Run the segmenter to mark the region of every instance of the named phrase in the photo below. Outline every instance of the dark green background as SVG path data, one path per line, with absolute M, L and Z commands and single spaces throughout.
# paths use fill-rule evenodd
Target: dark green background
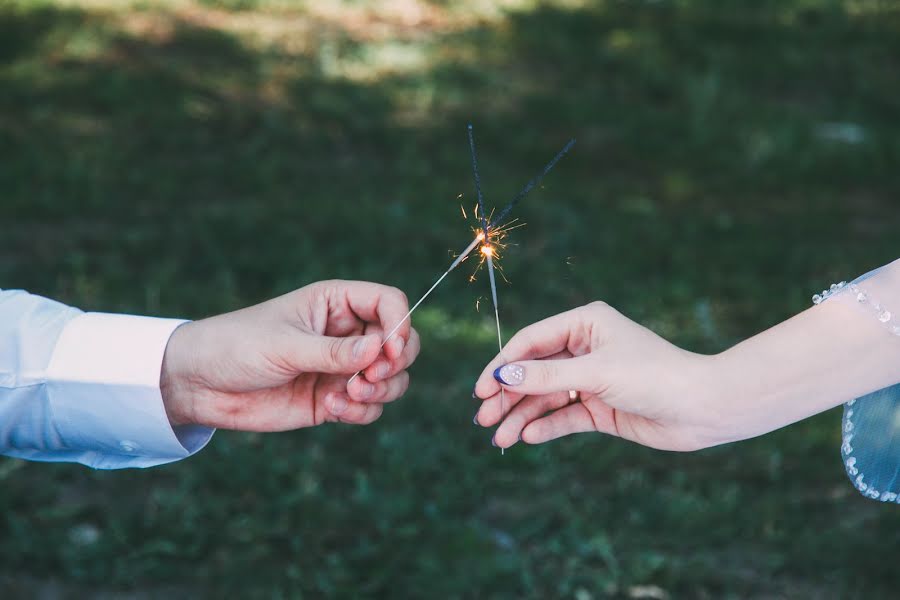
M 572 135 L 576 148 L 516 212 L 529 225 L 515 233 L 503 263 L 510 282 L 500 289 L 505 334 L 545 316 L 600 298 L 687 349 L 714 353 L 807 307 L 814 291 L 900 257 L 900 3 L 874 0 L 549 2 L 298 2 L 240 0 L 155 2 L 0 0 L 0 284 L 47 295 L 87 309 L 197 318 L 247 305 L 326 277 L 370 279 L 398 286 L 417 298 L 470 235 L 458 207 L 473 202 L 464 124 L 475 123 L 488 204 L 503 204 Z M 219 432 L 205 451 L 187 461 L 146 471 L 94 472 L 79 466 L 0 461 L 0 596 L 198 597 L 705 598 L 888 598 L 899 587 L 900 511 L 858 496 L 844 475 L 839 455 L 839 412 L 834 411 L 760 439 L 692 454 L 660 453 L 594 434 L 499 454 L 489 446 L 491 432 L 473 426 L 472 381 L 494 352 L 491 313 L 474 309 L 488 282 L 450 277 L 414 319 L 425 344 L 408 394 L 370 428 L 334 427 L 266 436 Z

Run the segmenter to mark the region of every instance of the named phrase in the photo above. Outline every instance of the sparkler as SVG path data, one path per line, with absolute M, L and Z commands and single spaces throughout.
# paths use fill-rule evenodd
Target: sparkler
M 481 233 L 485 239 L 480 250 L 483 256 L 482 262 L 487 262 L 488 271 L 491 294 L 495 317 L 499 356 L 503 359 L 503 340 L 499 312 L 499 306 L 495 273 L 494 258 L 498 256 L 496 247 L 509 231 L 522 225 L 513 225 L 514 221 L 505 225 L 501 225 L 510 212 L 553 168 L 557 163 L 572 147 L 576 141 L 572 139 L 566 145 L 544 168 L 540 174 L 530 180 L 523 188 L 500 212 L 497 216 L 489 219 L 485 211 L 477 162 L 473 131 L 473 126 L 468 124 L 468 135 L 474 180 L 482 229 Z M 500 411 L 502 416 L 505 411 L 505 390 L 501 386 L 500 393 Z M 505 454 L 505 449 L 501 447 L 501 454 Z
M 517 204 L 533 189 L 537 186 L 556 164 L 574 146 L 575 140 L 571 139 L 544 168 L 540 173 L 529 181 L 496 216 L 485 211 L 474 140 L 473 126 L 469 124 L 467 130 L 477 202 L 475 213 L 481 227 L 475 230 L 475 238 L 452 262 L 449 267 L 434 283 L 385 337 L 381 345 L 382 348 L 394 337 L 401 327 L 450 273 L 457 267 L 480 245 L 481 260 L 476 270 L 486 262 L 491 290 L 491 295 L 494 311 L 499 353 L 502 359 L 503 341 L 499 312 L 499 307 L 495 272 L 495 259 L 500 259 L 499 250 L 505 248 L 502 241 L 510 231 L 524 225 L 516 219 L 504 224 L 503 221 Z M 501 416 L 505 410 L 505 390 L 501 387 L 500 394 Z M 360 375 L 360 370 L 348 380 L 348 385 Z M 465 209 L 461 207 L 463 218 L 467 217 Z M 498 264 L 496 270 L 503 274 L 502 270 Z M 474 281 L 474 272 L 470 279 Z M 506 451 L 501 449 L 502 455 Z
M 493 260 L 494 252 L 493 247 L 490 243 L 490 239 L 488 220 L 484 207 L 483 198 L 477 164 L 477 158 L 474 141 L 473 126 L 468 124 L 468 135 L 474 180 L 483 234 L 485 241 L 482 246 L 481 251 L 487 262 L 495 319 L 498 342 L 498 351 L 502 357 L 503 344 L 499 313 L 494 264 Z M 505 391 L 501 386 L 500 393 L 500 411 L 502 416 L 505 411 Z M 501 455 L 505 454 L 505 448 L 501 448 Z

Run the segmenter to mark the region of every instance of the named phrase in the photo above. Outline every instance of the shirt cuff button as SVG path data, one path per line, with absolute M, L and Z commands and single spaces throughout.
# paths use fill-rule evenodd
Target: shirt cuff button
M 138 447 L 138 444 L 132 441 L 128 440 L 124 440 L 119 443 L 120 448 L 127 453 L 132 453 L 136 451 Z

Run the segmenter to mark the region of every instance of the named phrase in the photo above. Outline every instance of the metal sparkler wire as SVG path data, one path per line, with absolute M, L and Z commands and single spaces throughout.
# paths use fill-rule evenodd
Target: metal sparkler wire
M 498 301 L 496 287 L 496 281 L 494 272 L 493 253 L 489 251 L 487 254 L 487 259 L 489 278 L 495 315 L 496 326 L 498 342 L 498 352 L 502 359 L 503 349 L 503 342 L 499 316 Z M 500 394 L 500 411 L 502 420 L 505 410 L 505 391 L 501 385 Z M 501 448 L 501 455 L 505 455 L 505 448 Z M 487 250 L 491 250 L 490 246 Z

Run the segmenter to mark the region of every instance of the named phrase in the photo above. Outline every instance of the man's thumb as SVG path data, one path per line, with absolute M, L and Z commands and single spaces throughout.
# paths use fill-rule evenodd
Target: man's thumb
M 305 339 L 304 347 L 297 349 L 296 365 L 299 370 L 306 372 L 315 372 L 333 374 L 351 374 L 363 369 L 368 366 L 376 359 L 380 345 L 380 336 L 373 335 L 340 337 L 318 336 Z

